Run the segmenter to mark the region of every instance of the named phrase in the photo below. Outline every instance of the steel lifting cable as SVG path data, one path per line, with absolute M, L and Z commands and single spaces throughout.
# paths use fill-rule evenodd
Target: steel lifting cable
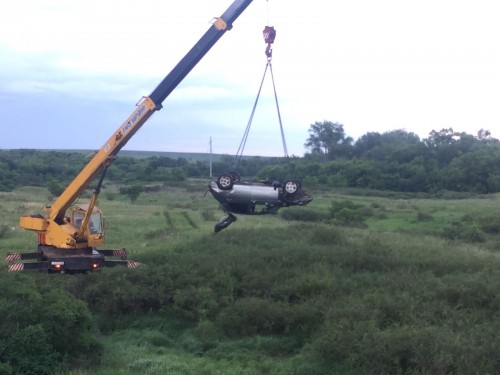
M 255 100 L 253 108 L 242 139 L 239 146 L 238 150 L 236 154 L 236 166 L 239 166 L 239 164 L 241 160 L 248 136 L 253 119 L 258 102 L 262 88 L 265 78 L 267 71 L 269 65 L 267 63 L 266 66 L 264 73 L 258 92 L 257 96 Z
M 276 89 L 274 80 L 274 76 L 273 74 L 271 61 L 269 59 L 268 64 L 268 65 L 270 69 L 274 92 L 275 100 L 279 122 L 281 135 L 283 148 L 284 150 L 284 155 L 287 159 L 288 158 L 288 154 L 285 137 L 281 118 Z
M 274 27 L 265 26 L 263 33 L 265 41 L 267 44 L 266 50 L 267 62 L 255 102 L 248 122 L 242 139 L 235 157 L 235 167 L 238 167 L 242 158 L 247 139 L 261 92 L 268 68 L 270 70 L 278 117 L 285 158 L 288 158 L 288 154 L 284 132 L 282 122 L 279 106 L 277 94 L 271 61 L 272 59 L 272 44 L 274 41 L 276 34 Z

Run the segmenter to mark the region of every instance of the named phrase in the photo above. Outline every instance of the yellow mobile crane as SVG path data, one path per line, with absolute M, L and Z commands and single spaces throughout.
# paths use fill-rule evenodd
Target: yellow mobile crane
M 20 227 L 38 233 L 38 248 L 36 252 L 26 253 L 9 253 L 6 258 L 9 271 L 34 269 L 50 272 L 84 272 L 120 264 L 135 268 L 139 263 L 127 260 L 127 253 L 125 249 L 109 250 L 97 249 L 104 244 L 104 235 L 102 215 L 96 204 L 106 170 L 114 161 L 118 152 L 151 116 L 155 112 L 162 108 L 162 103 L 227 30 L 232 29 L 232 24 L 253 0 L 235 0 L 220 18 L 216 18 L 209 29 L 148 97 L 144 97 L 136 106 L 135 110 L 105 143 L 52 205 L 45 208 L 46 214 L 27 215 L 20 218 Z M 74 203 L 98 176 L 100 176 L 96 187 L 88 203 L 82 204 Z M 115 258 L 115 260 L 106 259 L 106 256 Z

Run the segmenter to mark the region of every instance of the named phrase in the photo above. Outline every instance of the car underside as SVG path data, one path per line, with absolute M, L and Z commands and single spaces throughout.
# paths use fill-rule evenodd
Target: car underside
M 282 183 L 278 181 L 264 180 L 256 182 L 250 181 L 242 181 L 237 173 L 233 172 L 228 172 L 209 182 L 209 190 L 214 198 L 220 203 L 222 208 L 228 215 L 218 223 L 230 222 L 220 230 L 224 229 L 237 219 L 233 215 L 229 216 L 230 213 L 252 215 L 275 214 L 280 208 L 292 206 L 304 206 L 313 200 L 307 193 L 302 190 L 301 183 L 297 180 L 288 180 Z

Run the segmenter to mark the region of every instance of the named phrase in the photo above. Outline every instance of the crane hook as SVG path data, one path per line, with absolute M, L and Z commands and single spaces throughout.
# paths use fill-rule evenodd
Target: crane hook
M 271 60 L 272 56 L 272 45 L 274 42 L 276 35 L 276 31 L 273 26 L 265 26 L 263 33 L 264 39 L 267 44 L 266 51 L 265 50 L 266 55 L 268 58 L 268 60 Z

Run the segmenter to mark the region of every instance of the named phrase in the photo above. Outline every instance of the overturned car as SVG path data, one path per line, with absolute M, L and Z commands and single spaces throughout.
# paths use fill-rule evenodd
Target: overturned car
M 235 172 L 228 172 L 209 182 L 209 190 L 215 199 L 220 202 L 223 209 L 227 214 L 224 218 L 217 223 L 215 227 L 215 233 L 227 227 L 237 219 L 233 214 L 259 215 L 276 213 L 280 208 L 298 205 L 306 205 L 313 200 L 307 193 L 302 190 L 301 183 L 297 180 L 288 180 L 284 182 L 265 180 L 257 182 L 242 181 L 239 175 Z

